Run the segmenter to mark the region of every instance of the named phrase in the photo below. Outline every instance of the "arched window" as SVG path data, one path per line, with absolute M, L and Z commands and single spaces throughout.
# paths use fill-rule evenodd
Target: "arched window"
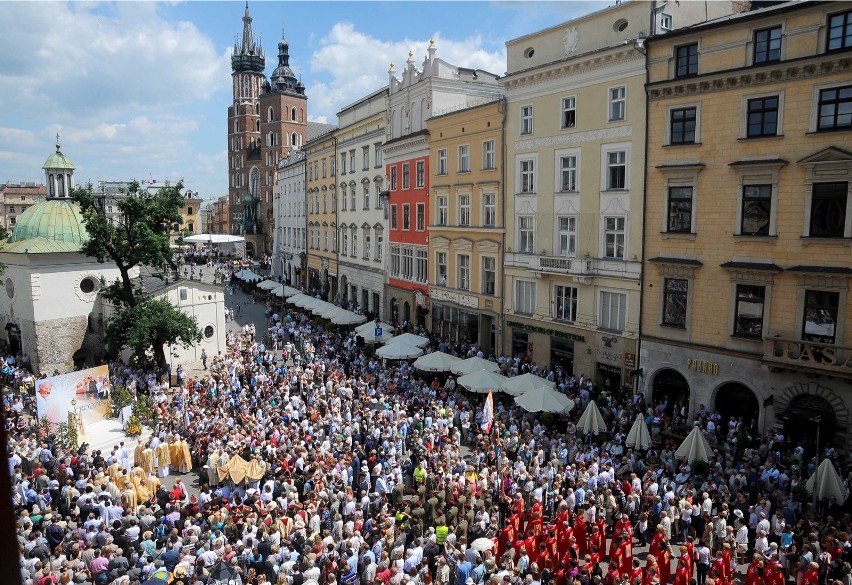
M 55 178 L 52 172 L 49 176 L 48 184 L 50 193 L 49 192 L 50 197 L 54 197 L 55 195 Z
M 260 120 L 256 120 L 255 125 L 255 130 L 256 132 L 260 132 L 261 126 Z
M 248 98 L 249 94 L 249 81 L 247 77 L 243 77 L 243 96 Z
M 297 111 L 295 107 L 294 106 L 291 110 L 291 121 L 297 121 Z
M 274 121 L 274 111 L 273 107 L 270 106 L 268 109 L 267 121 L 270 122 Z
M 58 197 L 65 197 L 65 191 L 64 174 L 58 174 L 56 178 L 58 189 L 58 194 L 57 192 Z
M 239 131 L 239 120 L 236 120 L 235 118 L 233 126 L 233 131 L 234 133 L 238 133 Z
M 291 137 L 291 145 L 294 146 L 298 146 L 298 142 L 297 135 L 296 133 L 293 133 Z
M 259 108 L 259 104 L 255 104 L 254 111 L 255 109 L 255 114 L 258 115 L 260 114 Z
M 250 179 L 249 192 L 254 196 L 258 196 L 260 191 L 259 187 L 260 185 L 260 173 L 258 167 L 252 167 L 250 175 Z

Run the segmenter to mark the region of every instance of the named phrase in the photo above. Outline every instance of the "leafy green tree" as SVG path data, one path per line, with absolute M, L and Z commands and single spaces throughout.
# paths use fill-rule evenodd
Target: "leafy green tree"
M 182 183 L 166 186 L 153 193 L 141 188 L 138 182 L 133 181 L 130 185 L 127 197 L 122 198 L 116 203 L 120 214 L 118 223 L 111 223 L 104 212 L 103 203 L 94 192 L 91 184 L 73 189 L 72 197 L 80 206 L 89 238 L 82 248 L 82 252 L 103 262 L 111 260 L 119 270 L 120 279 L 105 286 L 103 292 L 104 297 L 117 306 L 133 307 L 140 301 L 141 291 L 134 283 L 130 273 L 134 268 L 146 266 L 163 273 L 170 267 L 174 267 L 169 238 L 172 226 L 183 222 L 179 211 L 183 205 Z
M 167 364 L 164 346 L 178 345 L 188 347 L 201 341 L 201 333 L 195 317 L 186 314 L 173 306 L 168 300 L 147 298 L 139 300 L 134 307 L 123 307 L 109 318 L 106 327 L 107 338 L 114 351 L 126 346 L 131 348 L 138 359 L 144 360 L 152 357 L 157 365 L 163 367 Z

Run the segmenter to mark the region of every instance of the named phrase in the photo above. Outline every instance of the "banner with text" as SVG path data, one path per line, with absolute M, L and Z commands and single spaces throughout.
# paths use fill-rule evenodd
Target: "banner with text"
M 108 366 L 104 365 L 38 380 L 35 384 L 38 419 L 46 417 L 54 430 L 60 422 L 68 422 L 69 413 L 78 414 L 79 431 L 84 432 L 84 424 L 102 420 L 109 410 L 109 399 L 111 390 Z

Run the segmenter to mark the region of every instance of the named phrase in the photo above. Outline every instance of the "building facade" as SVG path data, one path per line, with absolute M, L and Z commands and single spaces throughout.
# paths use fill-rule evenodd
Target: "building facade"
M 246 251 L 251 254 L 269 253 L 272 249 L 273 231 L 273 188 L 278 163 L 289 151 L 290 147 L 302 145 L 308 138 L 307 103 L 303 84 L 299 82 L 289 65 L 289 44 L 283 38 L 278 45 L 278 65 L 268 81 L 264 77 L 265 56 L 262 48 L 253 37 L 252 20 L 246 4 L 241 41 L 235 45 L 231 60 L 233 104 L 228 108 L 228 147 L 230 228 L 232 233 L 246 236 Z
M 337 154 L 335 131 L 331 130 L 305 143 L 306 188 L 307 254 L 307 278 L 306 285 L 311 294 L 320 295 L 323 300 L 334 301 L 338 296 L 337 221 L 337 199 L 335 169 Z
M 344 108 L 338 114 L 339 128 L 336 133 L 338 158 L 337 167 L 338 204 L 337 208 L 339 285 L 338 296 L 349 308 L 358 308 L 375 316 L 381 316 L 384 299 L 386 276 L 384 263 L 386 226 L 382 201 L 379 195 L 384 189 L 385 176 L 382 155 L 382 146 L 386 130 L 386 110 L 388 90 L 383 88 Z
M 229 200 L 227 195 L 218 198 L 211 203 L 211 219 L 210 232 L 216 234 L 230 234 L 229 223 Z
M 8 183 L 0 186 L 0 224 L 10 235 L 15 226 L 18 216 L 28 208 L 36 203 L 45 199 L 47 191 L 45 185 L 39 185 L 33 182 L 25 183 Z
M 818 433 L 822 442 L 849 447 L 852 401 L 852 316 L 848 294 L 852 265 L 852 154 L 848 145 L 852 135 L 851 2 L 793 3 L 757 10 L 649 40 L 649 96 L 647 191 L 641 360 L 643 388 L 649 400 L 687 404 L 691 416 L 703 406 L 762 430 L 782 425 L 789 440 L 811 446 Z
M 430 313 L 431 332 L 443 341 L 474 344 L 486 354 L 500 355 L 502 345 L 500 324 L 503 308 L 503 224 L 502 139 L 505 104 L 500 97 L 492 102 L 431 117 L 427 122 L 430 138 L 430 196 L 428 200 L 429 234 L 428 244 Z
M 307 224 L 306 207 L 306 171 L 305 152 L 300 149 L 292 149 L 289 155 L 280 161 L 274 201 L 275 237 L 273 260 L 273 275 L 282 277 L 287 286 L 304 287 L 304 275 L 306 268 L 306 228 Z
M 428 117 L 490 101 L 503 94 L 496 75 L 483 71 L 456 67 L 437 57 L 437 45 L 431 40 L 423 65 L 418 70 L 411 51 L 399 79 L 392 63 L 389 72 L 386 138 L 382 150 L 388 184 L 384 196 L 388 197 L 388 281 L 386 289 L 386 317 L 393 323 L 406 323 L 425 327 L 428 310 L 428 229 L 429 132 L 425 124 Z

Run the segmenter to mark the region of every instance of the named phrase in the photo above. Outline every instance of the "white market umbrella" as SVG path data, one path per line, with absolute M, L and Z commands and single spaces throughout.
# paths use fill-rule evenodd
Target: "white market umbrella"
M 529 412 L 540 412 L 559 413 L 570 411 L 574 406 L 574 401 L 569 398 L 565 395 L 553 389 L 544 387 L 538 387 L 519 396 L 516 396 L 514 400 L 517 405 Z
M 531 373 L 526 373 L 519 376 L 511 377 L 503 386 L 501 390 L 513 396 L 518 396 L 537 389 L 547 389 L 554 390 L 555 384 L 541 377 Z
M 344 325 L 344 326 L 357 324 L 366 321 L 366 317 L 345 309 L 341 309 L 338 313 L 331 317 L 332 324 L 340 325 Z
M 273 290 L 281 286 L 280 284 L 272 280 L 264 280 L 258 284 L 258 288 L 265 290 Z
M 689 463 L 695 460 L 701 460 L 709 463 L 712 454 L 712 450 L 707 440 L 704 436 L 698 424 L 696 423 L 681 445 L 678 448 L 675 453 L 676 458 L 684 460 Z
M 424 352 L 421 348 L 403 343 L 388 343 L 376 351 L 376 355 L 384 359 L 397 360 L 412 359 L 420 356 Z
M 422 371 L 433 372 L 449 372 L 453 367 L 463 361 L 459 358 L 443 352 L 437 351 L 423 356 L 417 359 L 414 363 L 414 367 Z
M 499 392 L 501 386 L 507 379 L 506 377 L 491 371 L 481 369 L 461 376 L 457 380 L 457 384 L 472 392 L 478 393 Z
M 314 314 L 330 320 L 334 315 L 343 310 L 342 308 L 330 303 L 326 303 L 319 306 L 313 310 Z
M 357 336 L 363 337 L 365 343 L 375 344 L 377 343 L 382 344 L 387 343 L 395 337 L 389 331 L 383 328 L 381 336 L 375 336 L 375 328 L 360 330 L 361 326 L 355 329 Z
M 470 548 L 481 553 L 481 552 L 493 550 L 494 546 L 494 542 L 492 538 L 483 537 L 475 540 L 470 544 Z
M 816 471 L 808 480 L 806 484 L 806 488 L 809 493 L 813 494 L 815 480 L 816 482 L 817 498 L 822 499 L 834 495 L 839 505 L 843 505 L 848 495 L 848 493 L 836 469 L 831 461 L 826 458 L 821 462 Z
M 601 433 L 606 432 L 607 428 L 599 409 L 594 400 L 590 401 L 575 427 L 583 433 L 596 435 Z
M 299 294 L 288 298 L 286 302 L 289 304 L 294 304 L 292 305 L 300 306 L 298 303 L 304 299 L 309 298 L 308 296 L 303 294 Z
M 404 333 L 394 337 L 391 343 L 402 343 L 418 347 L 426 347 L 431 341 L 427 338 L 422 336 L 409 333 Z
M 223 234 L 197 234 L 190 236 L 184 237 L 182 241 L 189 243 L 205 243 L 209 244 L 232 243 L 242 242 L 245 241 L 245 237 Z
M 277 296 L 289 297 L 297 295 L 302 293 L 298 289 L 284 285 L 280 290 L 280 294 L 277 290 L 276 292 Z
M 486 370 L 492 372 L 499 372 L 499 365 L 495 362 L 490 361 L 479 357 L 471 357 L 462 361 L 451 369 L 452 372 L 456 374 L 463 375 L 474 372 L 478 370 Z M 504 381 L 509 381 L 506 377 Z
M 382 328 L 383 332 L 383 338 L 386 331 L 393 331 L 394 327 L 393 326 L 383 322 L 379 322 L 377 326 L 376 321 L 372 321 L 359 326 L 355 328 L 356 333 L 363 335 L 365 332 L 374 333 L 376 326 Z
M 643 416 L 638 414 L 626 438 L 625 444 L 629 447 L 634 447 L 641 450 L 648 449 L 651 445 L 651 437 Z

